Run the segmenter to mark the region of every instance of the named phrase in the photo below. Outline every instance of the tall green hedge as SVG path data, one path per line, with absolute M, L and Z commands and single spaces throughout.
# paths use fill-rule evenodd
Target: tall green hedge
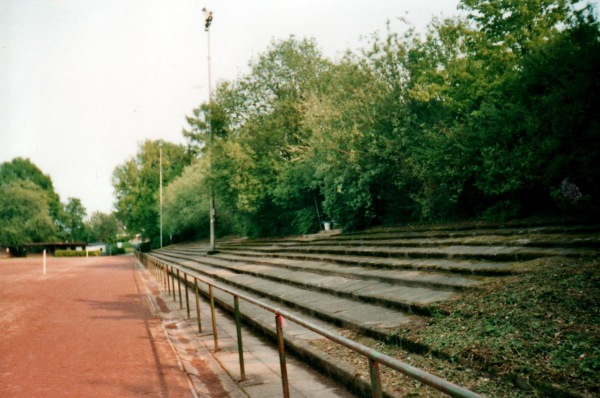
M 87 252 L 83 250 L 56 250 L 54 254 L 56 258 L 57 257 L 85 257 L 88 255 L 93 257 L 102 255 L 102 251 L 100 250 L 88 251 Z

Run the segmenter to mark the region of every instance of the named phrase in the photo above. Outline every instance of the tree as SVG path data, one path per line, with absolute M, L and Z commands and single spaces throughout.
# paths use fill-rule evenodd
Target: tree
M 181 174 L 184 167 L 190 163 L 190 156 L 183 146 L 161 141 L 152 141 L 148 140 L 140 145 L 137 155 L 131 158 L 121 165 L 116 167 L 113 173 L 112 183 L 116 193 L 117 218 L 126 226 L 127 230 L 133 233 L 139 233 L 146 237 L 151 239 L 155 247 L 159 246 L 160 238 L 159 204 L 160 148 L 162 144 L 163 185 L 166 185 Z
M 381 195 L 394 188 L 389 182 L 388 169 L 382 158 L 386 140 L 392 128 L 386 121 L 386 115 L 380 107 L 390 91 L 368 66 L 349 56 L 333 68 L 322 79 L 327 82 L 319 92 L 305 101 L 306 113 L 302 126 L 311 133 L 299 150 L 302 154 L 299 159 L 306 163 L 305 169 L 313 170 L 313 177 L 318 182 L 312 184 L 314 189 L 318 187 L 324 198 L 323 207 L 327 216 L 332 218 L 339 226 L 349 229 L 362 228 L 374 224 L 383 211 L 378 205 Z
M 108 214 L 96 211 L 97 212 L 93 212 L 86 224 L 86 228 L 88 232 L 88 238 L 90 242 L 115 243 L 119 230 L 117 218 L 114 213 Z
M 0 245 L 15 249 L 14 252 L 18 253 L 22 252 L 21 247 L 29 243 L 48 241 L 56 239 L 56 227 L 49 213 L 48 194 L 32 182 L 28 181 L 4 183 L 0 185 Z
M 189 173 L 170 194 L 170 203 L 192 203 L 186 184 L 213 188 L 222 213 L 236 230 L 251 236 L 315 232 L 325 217 L 346 229 L 414 220 L 441 220 L 479 216 L 501 219 L 552 209 L 552 197 L 560 201 L 566 186 L 579 204 L 598 202 L 598 127 L 599 28 L 590 8 L 575 0 L 462 0 L 461 5 L 468 16 L 433 20 L 424 36 L 410 30 L 402 36 L 388 30 L 387 36 L 374 35 L 367 48 L 358 54 L 348 54 L 335 63 L 322 57 L 313 41 L 291 39 L 275 42 L 250 65 L 250 73 L 232 82 L 221 82 L 211 103 L 200 106 L 188 120 L 191 128 L 186 134 L 199 157 L 194 177 Z M 180 232 L 200 220 L 172 213 Z M 206 212 L 197 202 L 199 215 Z M 208 131 L 214 132 L 209 146 Z
M 316 90 L 318 77 L 328 66 L 312 40 L 298 40 L 293 37 L 286 40 L 274 41 L 268 50 L 250 64 L 251 72 L 234 82 L 220 84 L 214 96 L 211 106 L 204 105 L 194 110 L 194 116 L 187 119 L 191 128 L 183 134 L 196 142 L 199 155 L 213 160 L 207 161 L 206 182 L 213 187 L 220 216 L 231 215 L 232 227 L 236 230 L 242 229 L 251 235 L 291 233 L 297 215 L 305 212 L 301 202 L 277 201 L 275 197 L 279 182 L 286 183 L 278 177 L 288 167 L 294 156 L 291 152 L 303 140 L 301 122 L 303 116 L 302 99 L 308 97 L 310 92 Z M 207 145 L 209 119 L 213 134 L 212 145 Z M 307 200 L 314 209 L 314 197 L 308 193 Z M 313 229 L 319 227 L 315 222 Z
M 0 164 L 0 245 L 12 247 L 17 254 L 23 253 L 22 246 L 30 243 L 57 240 L 59 234 L 58 227 L 61 223 L 60 219 L 62 208 L 59 197 L 54 191 L 52 182 L 49 176 L 44 174 L 41 170 L 28 159 L 16 158 L 11 161 Z
M 17 157 L 11 161 L 0 164 L 0 185 L 7 184 L 13 182 L 21 182 L 28 181 L 38 187 L 47 194 L 49 210 L 51 217 L 57 221 L 61 219 L 62 206 L 61 205 L 59 195 L 55 193 L 51 177 L 45 174 L 34 164 L 28 159 Z
M 534 48 L 521 60 L 521 71 L 503 86 L 505 106 L 487 110 L 487 117 L 493 113 L 499 127 L 489 133 L 483 154 L 483 167 L 478 183 L 482 190 L 491 194 L 508 196 L 512 202 L 519 202 L 526 212 L 543 209 L 551 210 L 554 205 L 551 199 L 557 195 L 562 183 L 567 180 L 576 185 L 587 199 L 587 213 L 599 210 L 592 205 L 600 195 L 598 169 L 595 165 L 600 161 L 600 151 L 595 143 L 600 137 L 599 100 L 597 94 L 599 88 L 598 71 L 600 67 L 600 31 L 597 23 L 584 20 L 574 26 L 566 27 L 561 33 L 543 45 Z
M 207 183 L 206 175 L 208 168 L 203 159 L 198 159 L 191 165 L 185 168 L 182 175 L 170 183 L 164 194 L 164 224 L 165 232 L 174 237 L 175 241 L 189 240 L 209 237 L 209 187 Z M 219 214 L 219 226 L 221 220 Z
M 575 14 L 592 12 L 589 4 L 582 10 L 577 11 L 583 0 L 462 0 L 459 7 L 469 12 L 469 17 L 476 25 L 492 45 L 505 52 L 514 54 L 516 59 L 526 55 L 534 48 L 544 44 L 560 33 L 564 26 Z
M 477 56 L 488 70 L 493 70 L 486 92 L 464 123 L 470 148 L 476 148 L 473 174 L 471 179 L 473 188 L 480 193 L 479 202 L 489 204 L 488 214 L 501 214 L 510 216 L 529 214 L 533 211 L 552 211 L 551 192 L 558 189 L 565 177 L 585 185 L 587 193 L 596 192 L 589 181 L 596 180 L 587 170 L 597 169 L 590 165 L 599 157 L 592 143 L 598 136 L 596 112 L 591 110 L 596 107 L 597 73 L 591 71 L 597 68 L 598 25 L 589 6 L 581 6 L 582 1 L 576 0 L 494 1 L 470 0 L 463 2 L 463 7 L 471 11 L 469 16 L 480 33 Z
M 63 210 L 64 218 L 65 233 L 70 241 L 82 241 L 86 239 L 86 232 L 84 220 L 87 214 L 85 207 L 82 204 L 80 199 L 76 198 L 68 198 L 67 204 L 65 205 Z

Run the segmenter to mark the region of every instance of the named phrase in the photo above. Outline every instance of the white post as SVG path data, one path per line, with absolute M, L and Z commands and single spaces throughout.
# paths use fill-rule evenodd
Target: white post
M 208 80 L 209 102 L 208 121 L 207 126 L 208 130 L 210 150 L 209 155 L 209 166 L 212 174 L 213 158 L 213 143 L 212 120 L 212 89 L 211 66 L 210 32 L 209 28 L 213 19 L 212 12 L 204 8 L 203 11 L 205 14 L 205 30 L 207 34 L 208 71 Z M 213 185 L 211 182 L 209 204 L 210 236 L 210 243 L 209 252 L 216 252 L 215 235 L 215 218 L 216 212 L 214 206 L 214 194 Z
M 43 274 L 46 275 L 46 251 L 44 248 L 43 253 Z
M 159 148 L 159 181 L 160 203 L 160 248 L 164 247 L 163 246 L 163 187 L 162 164 L 162 143 L 161 141 Z

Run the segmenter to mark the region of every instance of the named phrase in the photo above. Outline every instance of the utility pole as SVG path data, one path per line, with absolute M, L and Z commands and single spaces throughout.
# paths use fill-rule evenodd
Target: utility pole
M 163 184 L 162 163 L 162 142 L 159 143 L 159 187 L 160 207 L 159 211 L 160 215 L 160 248 L 164 247 L 163 246 Z
M 213 152 L 213 142 L 212 125 L 211 120 L 212 116 L 211 112 L 212 108 L 212 90 L 211 67 L 210 27 L 213 19 L 213 12 L 204 7 L 202 10 L 205 18 L 205 31 L 207 32 L 208 52 L 208 84 L 209 96 L 208 119 L 207 125 L 209 138 L 209 155 L 210 157 L 209 162 L 211 171 L 212 173 L 213 158 L 212 160 Z M 210 244 L 208 254 L 213 254 L 217 253 L 215 239 L 215 218 L 216 214 L 214 204 L 214 191 L 211 183 L 210 190 L 209 208 L 210 226 Z

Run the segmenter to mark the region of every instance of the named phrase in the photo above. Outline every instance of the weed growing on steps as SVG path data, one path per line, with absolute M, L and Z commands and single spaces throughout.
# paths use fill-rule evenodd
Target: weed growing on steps
M 524 263 L 525 273 L 497 279 L 483 285 L 481 289 L 466 293 L 456 301 L 441 303 L 434 312 L 429 327 L 418 330 L 398 330 L 393 333 L 395 338 L 401 338 L 425 345 L 449 358 L 515 381 L 523 387 L 533 386 L 543 391 L 553 385 L 563 389 L 586 394 L 600 394 L 600 281 L 600 259 L 591 260 L 556 258 L 546 258 Z

